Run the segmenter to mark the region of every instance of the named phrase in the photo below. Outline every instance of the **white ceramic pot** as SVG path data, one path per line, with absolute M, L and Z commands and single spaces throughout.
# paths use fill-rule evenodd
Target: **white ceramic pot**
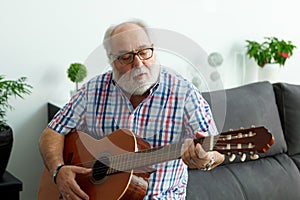
M 258 72 L 258 81 L 270 81 L 272 83 L 283 81 L 281 79 L 284 68 L 278 64 L 266 64 L 263 68 L 258 66 L 259 67 Z

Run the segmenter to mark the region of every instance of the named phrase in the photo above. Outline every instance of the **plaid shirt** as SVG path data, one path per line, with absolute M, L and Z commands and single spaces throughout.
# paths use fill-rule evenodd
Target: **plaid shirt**
M 153 147 L 163 146 L 173 143 L 177 143 L 188 137 L 193 137 L 196 131 L 204 132 L 208 135 L 214 135 L 218 134 L 217 130 L 213 121 L 209 106 L 200 93 L 191 83 L 179 75 L 169 73 L 166 69 L 162 69 L 160 75 L 160 79 L 156 85 L 152 88 L 148 97 L 134 109 L 132 105 L 122 92 L 120 88 L 114 83 L 111 71 L 95 77 L 85 84 L 55 116 L 48 126 L 61 134 L 67 134 L 73 129 L 84 126 L 90 135 L 96 138 L 100 138 L 105 136 L 120 128 L 125 128 L 129 129 L 138 136 L 146 140 Z M 187 167 L 180 158 L 172 161 L 156 164 L 153 167 L 158 170 L 150 176 L 147 194 L 144 199 L 185 199 L 188 176 Z

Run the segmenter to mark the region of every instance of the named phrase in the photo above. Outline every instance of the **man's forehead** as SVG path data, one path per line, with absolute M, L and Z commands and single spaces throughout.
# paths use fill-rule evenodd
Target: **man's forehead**
M 113 35 L 110 39 L 111 47 L 112 52 L 120 52 L 120 53 L 133 50 L 134 49 L 138 49 L 146 47 L 149 47 L 151 44 L 150 40 L 146 32 L 142 29 L 133 29 L 135 30 L 130 30 L 121 32 Z

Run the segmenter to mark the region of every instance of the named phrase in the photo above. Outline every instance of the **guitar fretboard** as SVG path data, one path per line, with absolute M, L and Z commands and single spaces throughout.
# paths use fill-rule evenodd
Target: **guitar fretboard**
M 129 171 L 133 169 L 136 169 L 172 160 L 178 159 L 181 157 L 182 149 L 182 143 L 175 143 L 177 144 L 172 144 L 164 146 L 136 152 L 132 152 L 124 154 L 112 156 L 109 158 L 110 164 L 109 162 L 110 169 L 107 173 L 115 173 L 119 171 Z M 194 139 L 194 143 L 201 143 L 205 151 L 212 150 L 216 140 L 214 138 L 218 136 L 210 136 L 200 139 Z

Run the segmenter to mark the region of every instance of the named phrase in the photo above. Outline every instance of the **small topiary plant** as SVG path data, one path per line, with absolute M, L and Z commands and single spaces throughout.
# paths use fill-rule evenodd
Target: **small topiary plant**
M 87 71 L 86 66 L 80 63 L 72 63 L 69 67 L 67 71 L 68 76 L 71 81 L 75 83 L 76 83 L 76 92 L 78 89 L 78 83 L 82 82 L 87 75 Z

